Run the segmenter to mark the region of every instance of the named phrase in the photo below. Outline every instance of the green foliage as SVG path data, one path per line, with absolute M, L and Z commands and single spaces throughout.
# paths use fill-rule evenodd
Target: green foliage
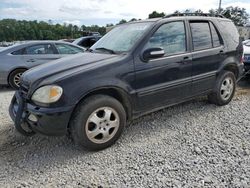
M 13 19 L 2 19 L 4 20 L 0 20 L 0 41 L 7 41 L 30 40 L 55 40 L 81 37 L 85 33 L 87 33 L 83 31 L 92 31 L 98 32 L 103 35 L 106 33 L 106 27 L 102 27 L 95 25 L 91 26 L 87 26 L 83 25 L 80 28 L 76 25 L 69 24 L 69 25 L 64 24 L 64 25 L 57 24 L 53 25 L 51 20 L 50 19 L 48 23 L 43 21 L 39 22 L 35 21 L 24 21 L 26 20 L 21 21 Z
M 103 36 L 106 32 L 106 27 L 113 27 L 115 25 L 111 23 L 105 27 L 101 27 L 97 25 L 88 26 L 82 25 L 80 28 L 76 25 L 68 24 L 53 24 L 52 19 L 47 22 L 41 21 L 40 22 L 36 21 L 27 21 L 23 20 L 21 21 L 13 19 L 4 19 L 0 21 L 0 41 L 7 41 L 30 40 L 55 40 L 72 38 L 76 38 L 80 37 L 89 32 L 98 32 Z M 249 18 L 249 14 L 247 13 L 245 8 L 235 7 L 228 7 L 220 11 L 217 9 L 212 9 L 208 12 L 212 14 L 217 14 L 221 13 L 223 15 L 227 18 L 231 19 L 235 24 L 235 25 L 242 26 L 246 24 Z M 154 18 L 163 17 L 166 15 L 164 12 L 160 13 L 156 11 L 154 11 L 148 15 L 149 18 Z M 202 13 L 202 11 L 200 10 L 193 11 L 188 9 L 182 12 L 187 13 Z M 118 24 L 128 23 L 125 19 L 122 19 Z M 141 19 L 132 18 L 129 22 L 139 20 Z M 173 13 L 182 13 L 177 10 Z
M 154 11 L 150 14 L 149 14 L 148 18 L 155 18 L 164 17 L 166 14 L 164 12 L 160 13 L 156 12 L 158 11 Z
M 223 16 L 225 16 L 227 18 L 231 19 L 235 24 L 235 25 L 239 26 L 243 26 L 244 25 L 248 22 L 249 14 L 247 13 L 245 8 L 235 7 L 230 6 L 225 9 L 221 11 Z
M 120 20 L 120 21 L 117 25 L 126 23 L 128 22 L 124 19 Z
M 234 7 L 231 6 L 224 9 L 221 9 L 219 12 L 219 9 L 213 9 L 209 10 L 209 13 L 214 14 L 221 14 L 225 17 L 232 20 L 233 21 L 235 25 L 239 26 L 243 26 L 244 25 L 248 22 L 249 14 L 247 13 L 245 8 L 235 7 Z

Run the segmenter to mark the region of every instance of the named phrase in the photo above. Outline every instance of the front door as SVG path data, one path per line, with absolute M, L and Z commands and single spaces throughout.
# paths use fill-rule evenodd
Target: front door
M 135 61 L 136 83 L 136 89 L 138 97 L 139 104 L 137 104 L 138 108 L 138 111 L 144 110 L 146 111 L 167 105 L 176 103 L 183 99 L 188 97 L 191 92 L 191 86 L 192 80 L 191 76 L 192 72 L 192 59 L 191 54 L 188 50 L 187 46 L 187 36 L 185 22 L 183 21 L 175 21 L 166 23 L 160 26 L 157 30 L 150 38 L 142 51 L 152 48 L 164 48 L 165 54 L 163 57 L 152 59 L 146 62 L 145 62 L 138 56 Z

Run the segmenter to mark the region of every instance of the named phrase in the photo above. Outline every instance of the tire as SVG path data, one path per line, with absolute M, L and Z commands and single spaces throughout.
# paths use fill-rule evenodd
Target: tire
M 18 69 L 14 70 L 14 71 L 10 73 L 9 78 L 9 84 L 12 88 L 17 90 L 18 88 L 19 90 L 20 84 L 20 79 L 22 75 L 26 70 L 27 69 Z
M 103 95 L 96 95 L 88 98 L 79 104 L 73 114 L 70 122 L 69 127 L 70 134 L 76 144 L 81 146 L 88 150 L 101 150 L 106 148 L 110 146 L 115 143 L 120 136 L 126 124 L 126 113 L 121 103 L 117 100 L 109 96 Z
M 214 88 L 212 93 L 208 95 L 208 98 L 209 102 L 215 104 L 219 106 L 227 105 L 232 99 L 235 93 L 236 85 L 236 80 L 235 76 L 232 72 L 228 71 L 223 71 L 219 76 L 217 80 Z

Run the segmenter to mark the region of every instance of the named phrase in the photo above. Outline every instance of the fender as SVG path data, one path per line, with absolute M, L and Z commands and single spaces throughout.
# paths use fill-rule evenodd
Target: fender
M 242 72 L 238 69 L 241 67 L 238 66 L 240 63 L 238 59 L 235 57 L 231 56 L 227 58 L 220 64 L 220 65 L 217 72 L 217 76 L 224 70 L 229 70 L 233 72 L 235 75 L 237 80 L 238 76 L 239 78 L 239 73 L 240 73 Z

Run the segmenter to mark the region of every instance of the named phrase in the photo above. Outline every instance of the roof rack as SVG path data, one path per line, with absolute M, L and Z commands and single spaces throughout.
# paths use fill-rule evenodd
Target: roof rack
M 163 17 L 164 18 L 176 17 L 181 16 L 199 16 L 210 17 L 214 17 L 225 18 L 223 15 L 219 14 L 204 13 L 172 13 L 174 14 L 170 14 Z

